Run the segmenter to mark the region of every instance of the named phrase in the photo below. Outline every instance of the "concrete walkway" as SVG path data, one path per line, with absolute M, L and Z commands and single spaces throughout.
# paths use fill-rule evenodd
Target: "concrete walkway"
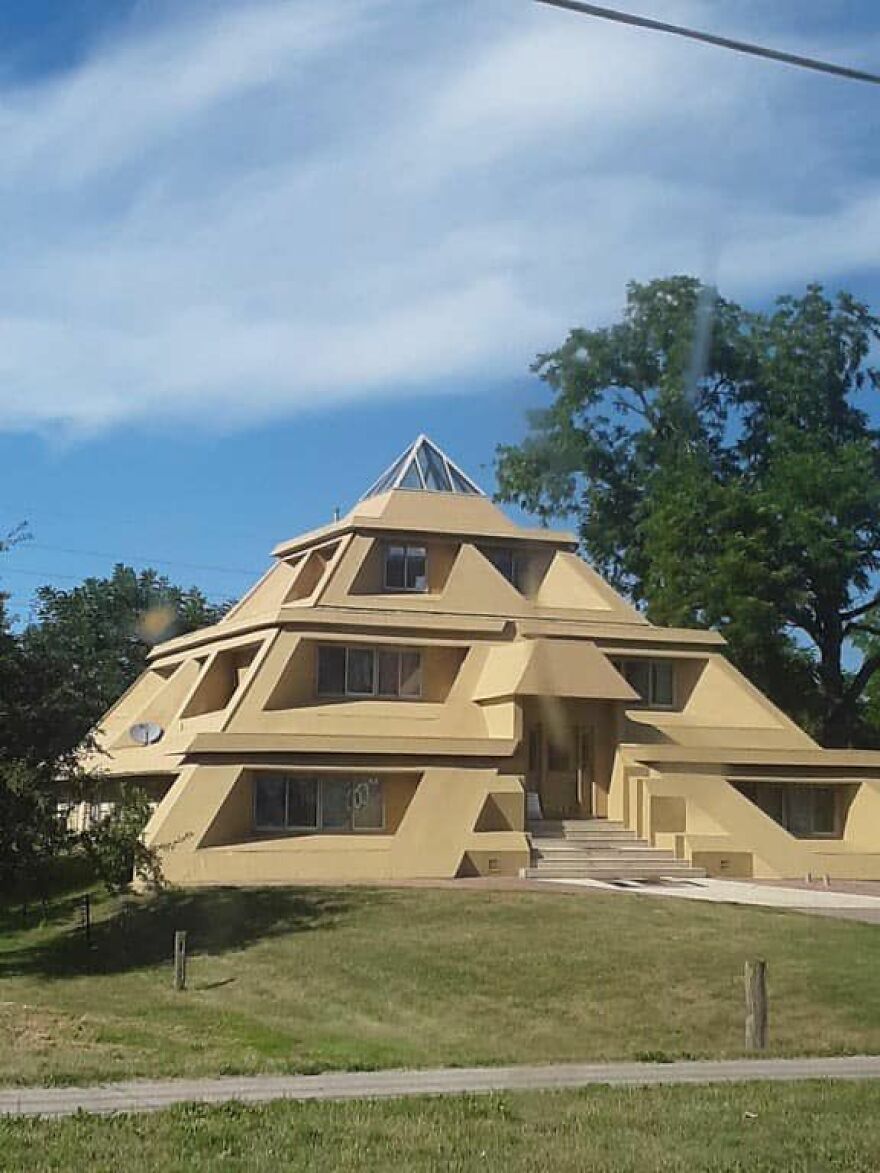
M 533 1066 L 344 1072 L 305 1076 L 261 1076 L 118 1083 L 91 1087 L 0 1089 L 0 1116 L 64 1117 L 80 1111 L 99 1114 L 153 1111 L 188 1102 L 215 1104 L 227 1102 L 261 1103 L 277 1100 L 337 1100 L 580 1088 L 597 1085 L 640 1086 L 663 1084 L 702 1084 L 753 1081 L 798 1081 L 818 1079 L 867 1080 L 880 1079 L 880 1055 L 822 1058 L 712 1060 L 657 1063 L 566 1064 Z
M 544 884 L 554 884 L 598 891 L 634 894 L 805 911 L 833 915 L 845 914 L 856 919 L 880 922 L 880 895 L 874 895 L 798 885 L 707 878 L 701 879 L 679 879 L 669 877 L 659 881 L 638 881 L 630 880 L 610 881 L 572 878 L 540 880 Z

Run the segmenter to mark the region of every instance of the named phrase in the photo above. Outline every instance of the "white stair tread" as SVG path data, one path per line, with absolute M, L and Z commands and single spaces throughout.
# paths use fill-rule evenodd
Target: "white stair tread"
M 667 875 L 676 878 L 698 878 L 705 874 L 703 869 L 693 867 L 688 860 L 678 858 L 670 851 L 654 847 L 620 822 L 592 818 L 580 820 L 561 820 L 531 821 L 527 827 L 532 851 L 531 866 L 524 872 L 528 878 L 660 879 Z

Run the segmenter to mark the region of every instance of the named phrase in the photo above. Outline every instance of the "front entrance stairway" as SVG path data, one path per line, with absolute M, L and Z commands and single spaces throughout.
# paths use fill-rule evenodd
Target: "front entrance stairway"
M 542 879 L 655 880 L 663 878 L 688 879 L 703 878 L 705 871 L 675 857 L 672 852 L 654 848 L 620 823 L 598 818 L 560 821 L 542 820 L 529 821 L 527 828 L 531 846 L 531 866 L 524 870 L 525 877 Z

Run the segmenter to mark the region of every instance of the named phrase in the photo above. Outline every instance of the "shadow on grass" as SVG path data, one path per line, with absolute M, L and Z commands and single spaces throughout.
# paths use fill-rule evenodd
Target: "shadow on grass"
M 24 905 L 10 902 L 0 906 L 0 937 L 27 930 L 63 925 L 67 924 L 77 917 L 82 906 L 82 899 L 88 889 L 85 885 L 81 891 L 69 892 L 49 898 L 45 905 L 38 901 Z
M 91 949 L 86 946 L 85 934 L 73 919 L 49 937 L 8 950 L 0 957 L 0 976 L 36 975 L 61 978 L 90 974 L 120 973 L 170 963 L 174 932 L 182 929 L 188 933 L 187 946 L 189 955 L 208 955 L 243 949 L 261 940 L 299 932 L 331 929 L 348 913 L 382 898 L 376 891 L 320 889 L 242 889 L 224 888 L 198 891 L 169 891 L 153 897 L 131 898 L 105 904 L 97 912 L 91 930 Z M 63 901 L 67 918 L 75 917 L 76 899 Z

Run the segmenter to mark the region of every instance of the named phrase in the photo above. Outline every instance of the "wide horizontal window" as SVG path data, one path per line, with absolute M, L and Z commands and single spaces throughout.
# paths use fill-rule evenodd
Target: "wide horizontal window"
M 417 698 L 421 696 L 422 673 L 421 653 L 417 650 L 390 648 L 374 648 L 359 646 L 321 645 L 318 649 L 317 689 L 319 696 L 386 697 Z
M 428 588 L 427 579 L 427 558 L 425 546 L 391 544 L 385 547 L 384 574 L 384 585 L 387 590 L 415 592 L 426 592 Z
M 626 659 L 613 661 L 615 667 L 648 706 L 656 708 L 672 708 L 676 705 L 675 693 L 674 664 L 671 660 L 646 659 Z
M 837 796 L 836 789 L 832 786 L 742 782 L 738 784 L 738 789 L 767 815 L 793 835 L 801 838 L 824 837 L 836 837 L 840 835 Z
M 355 775 L 290 775 L 267 773 L 255 775 L 253 800 L 254 824 L 256 830 L 333 832 L 379 830 L 384 827 L 384 805 L 381 781 L 374 777 Z

